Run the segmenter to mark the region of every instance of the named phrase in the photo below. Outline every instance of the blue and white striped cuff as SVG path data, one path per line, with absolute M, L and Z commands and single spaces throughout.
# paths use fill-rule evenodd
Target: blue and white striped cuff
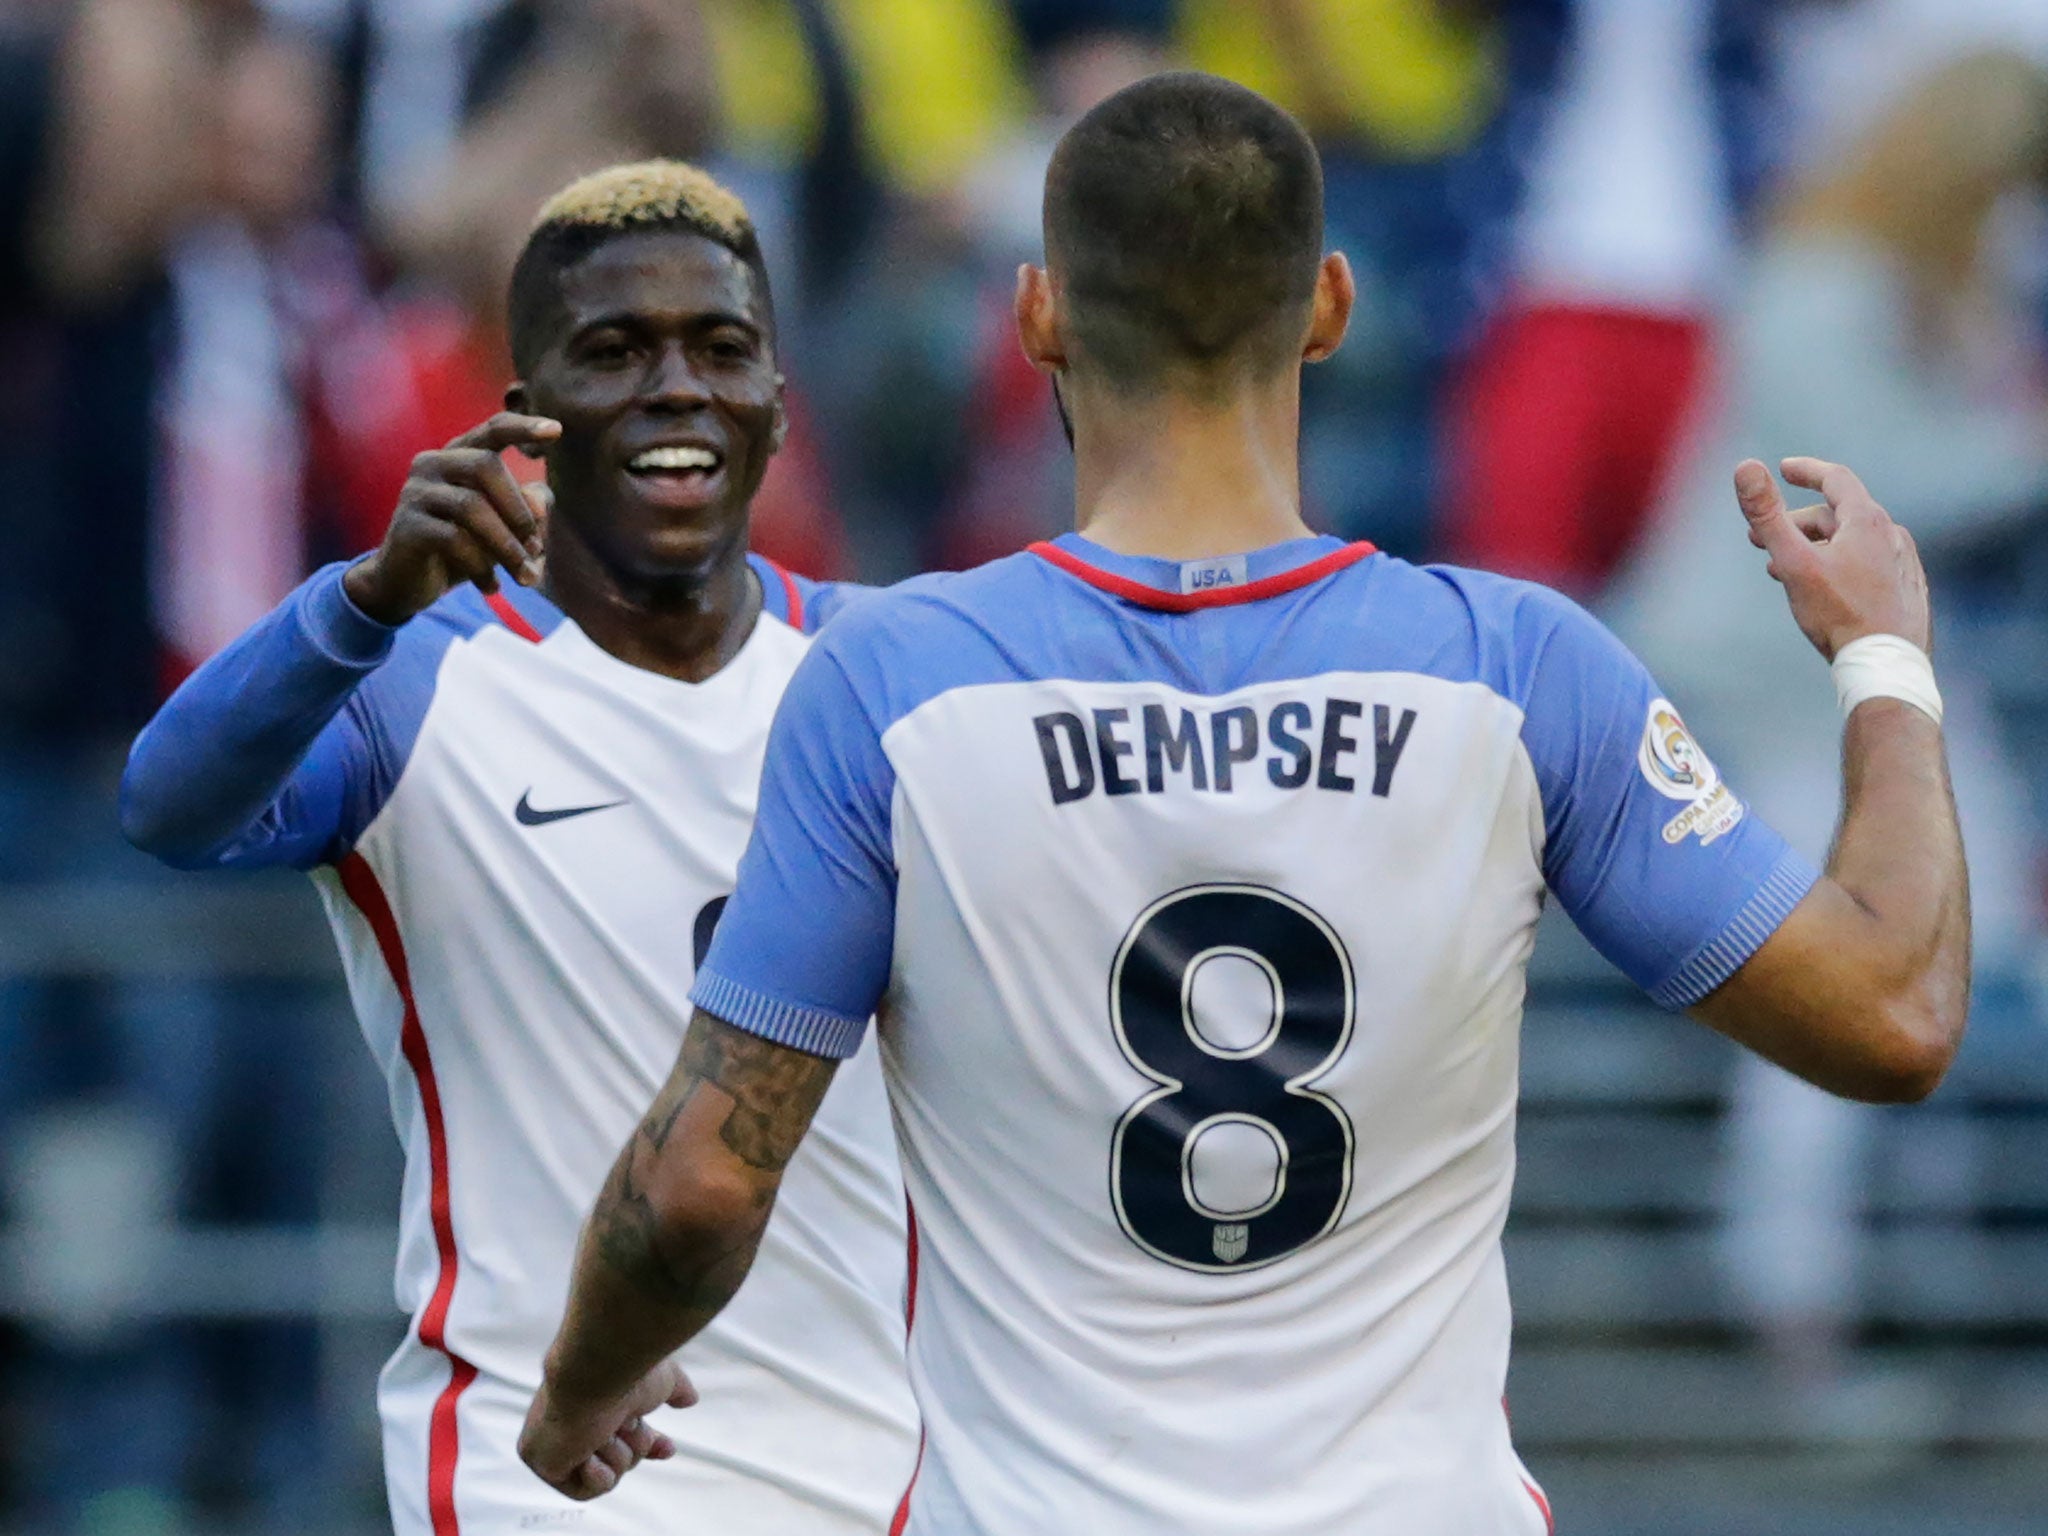
M 1718 936 L 1697 950 L 1671 977 L 1650 992 L 1653 1002 L 1676 1011 L 1692 1006 L 1721 986 L 1761 947 L 1817 882 L 1820 874 L 1805 859 L 1789 851 L 1783 854 L 1752 898 Z
M 868 1025 L 867 1018 L 853 1020 L 824 1009 L 787 1003 L 707 970 L 700 970 L 689 998 L 695 1006 L 740 1029 L 811 1054 L 834 1059 L 846 1059 L 857 1052 Z

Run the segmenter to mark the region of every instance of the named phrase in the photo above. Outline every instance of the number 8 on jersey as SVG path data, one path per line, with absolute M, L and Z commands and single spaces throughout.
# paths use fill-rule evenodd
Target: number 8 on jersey
M 1119 947 L 1110 978 L 1111 1021 L 1121 1049 L 1133 1066 L 1160 1085 L 1129 1106 L 1111 1140 L 1110 1186 L 1119 1224 L 1138 1246 L 1162 1261 L 1202 1272 L 1227 1272 L 1274 1263 L 1328 1233 L 1342 1214 L 1352 1182 L 1353 1126 L 1337 1102 L 1305 1085 L 1330 1070 L 1348 1045 L 1356 1011 L 1353 970 L 1340 939 L 1323 918 L 1291 897 L 1258 885 L 1222 884 L 1188 887 L 1158 900 L 1140 915 Z M 1270 988 L 1270 1016 L 1262 1033 L 1244 1045 L 1225 1045 L 1204 1032 L 1195 997 L 1203 967 L 1225 958 L 1250 963 Z M 1224 1137 L 1198 1167 L 1197 1148 L 1204 1138 L 1233 1123 L 1264 1134 L 1275 1160 L 1269 1190 L 1252 1204 L 1226 1209 L 1205 1199 L 1205 1190 L 1259 1183 L 1255 1139 Z

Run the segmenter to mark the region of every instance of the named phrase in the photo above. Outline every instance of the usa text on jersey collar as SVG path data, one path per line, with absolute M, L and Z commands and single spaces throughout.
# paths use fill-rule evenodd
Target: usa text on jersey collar
M 1181 562 L 1117 554 L 1077 534 L 1067 534 L 1054 541 L 1033 543 L 1028 551 L 1089 584 L 1138 605 L 1167 612 L 1182 612 L 1256 601 L 1296 591 L 1376 553 L 1376 546 L 1364 541 L 1346 544 L 1329 537 L 1297 539 L 1250 553 Z

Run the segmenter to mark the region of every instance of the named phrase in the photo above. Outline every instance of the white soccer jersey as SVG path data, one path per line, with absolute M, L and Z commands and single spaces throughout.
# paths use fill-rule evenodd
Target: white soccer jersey
M 1539 1536 L 1550 1511 L 1511 1447 L 1503 1399 L 1511 1315 L 1498 1238 L 1509 1206 L 1524 970 L 1547 883 L 1607 953 L 1668 1005 L 1689 1004 L 1722 982 L 1798 902 L 1814 877 L 1724 787 L 1637 663 L 1580 610 L 1544 590 L 1465 572 L 1420 569 L 1320 538 L 1188 566 L 1119 556 L 1072 536 L 965 575 L 909 584 L 848 614 L 798 670 L 772 741 L 754 842 L 694 996 L 712 1014 L 808 1050 L 852 1052 L 875 1010 L 914 1213 L 912 1373 L 928 1437 L 905 1522 L 906 1536 L 1031 1536 L 1050 1530 L 1141 1536 Z
M 753 1272 L 730 1308 L 679 1357 L 704 1396 L 701 1407 L 651 1416 L 680 1446 L 675 1461 L 644 1465 L 604 1502 L 576 1505 L 517 1461 L 516 1438 L 564 1305 L 576 1236 L 614 1158 L 672 1068 L 688 1014 L 685 999 L 750 833 L 770 719 L 806 647 L 801 609 L 837 599 L 758 561 L 769 608 L 733 662 L 705 683 L 689 685 L 620 663 L 533 593 L 485 600 L 465 587 L 390 638 L 346 607 L 338 567 L 322 573 L 200 680 L 202 689 L 292 670 L 277 648 L 371 657 L 363 678 L 248 837 L 208 861 L 311 866 L 331 916 L 364 1032 L 386 1076 L 405 1161 L 397 1293 L 413 1324 L 384 1372 L 379 1395 L 392 1514 L 402 1536 L 489 1536 L 526 1530 L 762 1536 L 881 1536 L 912 1472 L 918 1433 L 904 1368 L 905 1199 L 874 1051 L 857 1054 L 832 1084 L 813 1136 L 793 1161 Z

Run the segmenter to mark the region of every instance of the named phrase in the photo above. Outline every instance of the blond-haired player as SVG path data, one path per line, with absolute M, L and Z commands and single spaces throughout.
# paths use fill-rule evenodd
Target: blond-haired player
M 791 1176 L 747 1293 L 682 1356 L 716 1412 L 650 1411 L 599 1453 L 608 1472 L 654 1460 L 612 1506 L 586 1512 L 520 1466 L 514 1444 L 565 1294 L 578 1228 L 624 1138 L 676 1059 L 690 986 L 748 839 L 771 715 L 816 623 L 843 598 L 747 553 L 749 505 L 784 428 L 769 285 L 745 206 L 698 169 L 657 161 L 611 169 L 573 184 L 545 207 L 512 277 L 508 317 L 517 373 L 504 413 L 417 462 L 380 549 L 320 572 L 185 685 L 138 740 L 123 789 L 126 831 L 143 848 L 189 869 L 285 865 L 311 870 L 329 909 L 364 1032 L 386 1075 L 406 1161 L 397 1288 L 412 1323 L 380 1381 L 389 1499 L 401 1536 L 548 1530 L 870 1536 L 886 1528 L 917 1453 L 903 1364 L 904 1200 L 873 1050 L 840 1077 Z M 499 457 L 510 446 L 544 457 L 555 504 L 545 527 Z

